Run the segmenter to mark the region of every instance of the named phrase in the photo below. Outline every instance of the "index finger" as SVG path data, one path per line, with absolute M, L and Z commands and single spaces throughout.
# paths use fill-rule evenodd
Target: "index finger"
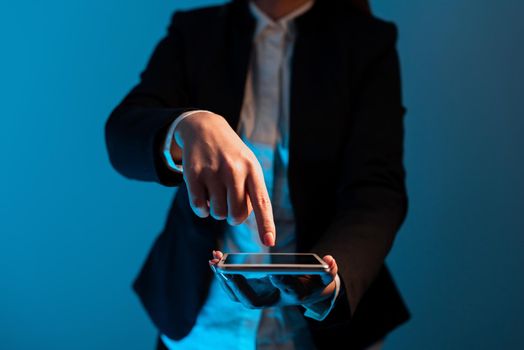
M 265 246 L 275 246 L 276 234 L 271 203 L 262 175 L 257 172 L 251 172 L 247 178 L 247 186 L 248 192 L 255 216 L 260 239 Z

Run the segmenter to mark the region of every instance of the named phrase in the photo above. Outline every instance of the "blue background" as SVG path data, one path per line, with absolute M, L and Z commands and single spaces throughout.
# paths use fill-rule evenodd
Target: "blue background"
M 156 332 L 129 286 L 162 224 L 174 190 L 156 185 L 125 180 L 110 169 L 103 139 L 103 125 L 108 114 L 138 78 L 155 44 L 164 35 L 172 10 L 211 3 L 207 1 L 142 1 L 136 0 L 28 1 L 2 1 L 0 7 L 0 156 L 0 349 L 152 349 Z M 524 163 L 524 123 L 522 82 L 524 77 L 524 31 L 521 17 L 524 10 L 524 1 L 448 0 L 444 1 L 375 1 L 373 5 L 376 15 L 397 22 L 400 32 L 399 51 L 401 56 L 405 103 L 408 109 L 406 121 L 406 163 L 411 204 L 409 216 L 388 259 L 399 286 L 413 313 L 413 319 L 390 336 L 385 349 L 484 349 L 521 347 L 524 324 Z

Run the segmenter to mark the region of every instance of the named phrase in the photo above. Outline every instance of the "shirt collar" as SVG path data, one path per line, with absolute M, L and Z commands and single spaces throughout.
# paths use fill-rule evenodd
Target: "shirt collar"
M 269 26 L 274 26 L 282 28 L 286 33 L 289 27 L 289 23 L 296 18 L 308 11 L 314 4 L 314 0 L 312 0 L 305 3 L 285 16 L 282 17 L 275 21 L 266 14 L 252 1 L 249 2 L 249 6 L 250 10 L 256 21 L 256 25 L 255 36 L 258 36 L 262 30 Z

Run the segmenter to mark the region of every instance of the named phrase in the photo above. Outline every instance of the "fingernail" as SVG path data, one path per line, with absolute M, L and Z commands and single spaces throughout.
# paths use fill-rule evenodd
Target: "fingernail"
M 274 238 L 273 234 L 271 232 L 267 232 L 264 236 L 264 244 L 267 246 L 273 246 L 275 245 Z

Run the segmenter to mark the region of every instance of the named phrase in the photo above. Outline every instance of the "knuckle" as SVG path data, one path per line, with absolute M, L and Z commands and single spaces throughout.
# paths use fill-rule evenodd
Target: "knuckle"
M 192 205 L 197 208 L 203 208 L 207 206 L 206 200 L 202 198 L 198 197 L 192 197 L 191 200 Z
M 222 210 L 218 208 L 215 208 L 211 210 L 212 216 L 216 219 L 221 219 L 225 218 L 226 214 L 225 211 Z
M 184 165 L 184 173 L 186 173 L 186 172 L 190 175 L 195 177 L 199 177 L 202 173 L 206 167 L 202 162 L 198 162 L 192 161 L 194 162 L 185 162 Z
M 223 162 L 221 169 L 224 172 L 229 175 L 237 174 L 241 174 L 246 171 L 245 170 L 245 166 L 243 161 L 236 159 L 235 160 L 231 160 Z
M 260 173 L 262 170 L 261 166 L 257 159 L 256 158 L 249 161 L 247 166 L 251 173 Z
M 227 214 L 227 213 L 226 209 L 222 206 L 218 204 L 216 204 L 211 206 L 211 212 L 213 216 L 214 217 L 218 219 L 225 218 L 225 217 Z
M 240 151 L 240 155 L 243 159 L 248 161 L 254 158 L 256 158 L 252 150 L 248 147 L 243 147 Z
M 245 221 L 247 219 L 247 215 L 244 213 L 234 213 L 231 215 L 230 222 L 233 225 L 238 225 Z
M 267 207 L 271 205 L 271 203 L 268 197 L 263 193 L 258 193 L 257 198 L 256 200 L 258 205 L 261 207 Z
M 201 171 L 201 168 L 199 167 L 194 166 L 190 166 L 186 168 L 184 168 L 184 175 L 188 177 L 195 178 L 196 178 L 200 175 Z
M 216 176 L 216 175 L 218 171 L 217 167 L 213 165 L 209 165 L 207 166 L 202 168 L 199 174 L 199 178 L 210 178 Z

